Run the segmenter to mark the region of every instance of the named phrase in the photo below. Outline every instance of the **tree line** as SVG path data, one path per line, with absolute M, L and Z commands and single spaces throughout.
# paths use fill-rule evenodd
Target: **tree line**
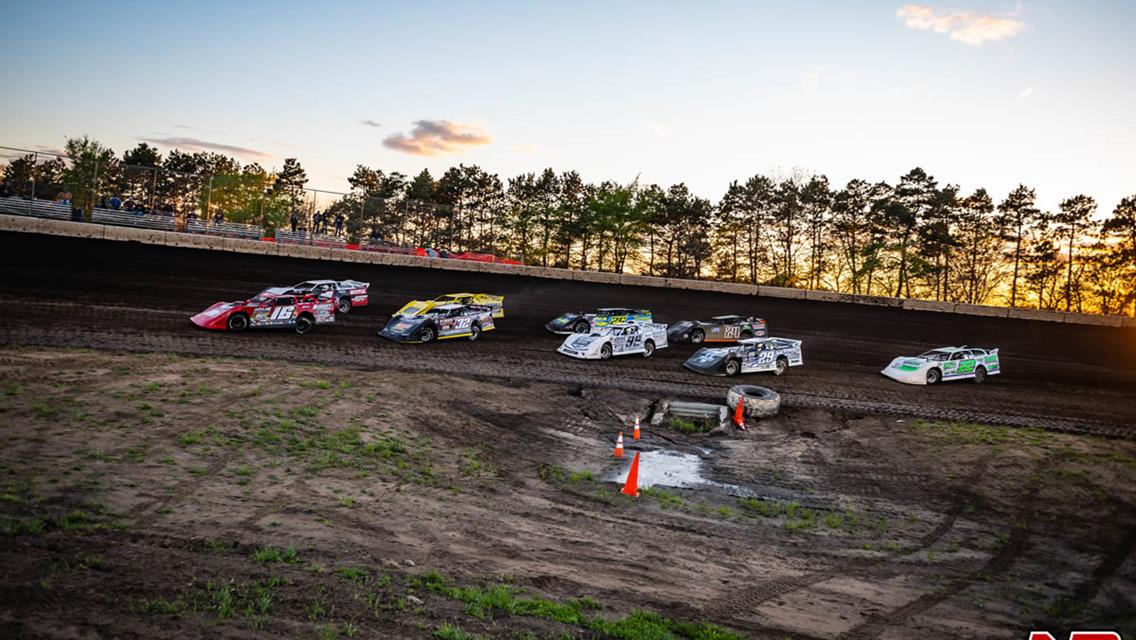
M 915 167 L 892 183 L 854 179 L 839 187 L 825 177 L 797 171 L 786 175 L 758 175 L 732 182 L 717 203 L 691 193 L 687 186 L 585 181 L 576 171 L 525 173 L 505 180 L 477 166 L 460 164 L 436 178 L 426 169 L 412 177 L 359 164 L 348 181 L 352 191 L 329 199 L 306 190 L 307 175 L 298 160 L 289 158 L 278 173 L 216 153 L 171 151 L 164 157 L 144 142 L 117 158 L 113 151 L 88 138 L 67 140 L 67 160 L 54 159 L 34 164 L 30 157 L 14 159 L 3 170 L 5 185 L 23 185 L 39 172 L 38 182 L 68 188 L 79 206 L 92 206 L 101 194 L 116 193 L 211 213 L 221 210 L 229 221 L 260 223 L 271 229 L 286 225 L 292 213 L 344 215 L 350 239 L 378 238 L 398 244 L 503 254 L 542 266 L 806 288 L 859 294 L 1097 313 L 1136 314 L 1136 195 L 1125 198 L 1110 212 L 1098 212 L 1096 200 L 1085 194 L 1069 195 L 1052 212 L 1038 208 L 1034 188 L 1021 184 L 1000 200 L 981 188 L 967 194 Z

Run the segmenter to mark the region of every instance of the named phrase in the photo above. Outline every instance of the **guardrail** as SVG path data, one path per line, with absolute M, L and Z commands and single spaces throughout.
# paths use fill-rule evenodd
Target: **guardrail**
M 259 239 L 265 234 L 261 226 L 230 222 L 205 222 L 198 219 L 187 221 L 185 230 L 190 233 L 194 233 L 236 238 Z
M 332 247 L 311 245 L 285 241 L 265 242 L 242 238 L 227 238 L 172 231 L 137 229 L 49 219 L 25 215 L 4 215 L 0 212 L 0 230 L 116 241 L 133 241 L 166 246 L 225 251 L 316 260 L 327 260 L 393 266 L 481 272 L 605 284 L 695 290 L 735 295 L 878 306 L 914 311 L 947 313 L 1087 325 L 1136 328 L 1136 318 L 1112 315 L 1085 314 L 884 297 L 723 282 L 680 279 L 532 266 L 426 256 L 379 246 L 365 250 L 345 250 L 367 248 L 341 242 Z
M 173 215 L 152 214 L 137 212 L 125 212 L 95 207 L 92 212 L 91 223 L 165 231 L 174 231 L 176 227 Z
M 312 234 L 305 231 L 298 231 L 294 233 L 289 230 L 282 229 L 278 229 L 275 234 L 275 238 L 277 242 L 289 244 L 300 244 L 312 246 L 332 248 L 346 248 L 347 244 L 346 239 L 341 237 L 327 234 Z

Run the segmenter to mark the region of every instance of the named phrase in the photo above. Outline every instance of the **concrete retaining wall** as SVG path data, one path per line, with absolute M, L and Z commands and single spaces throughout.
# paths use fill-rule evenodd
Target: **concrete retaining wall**
M 890 307 L 911 310 L 1089 325 L 1136 328 L 1136 318 L 1083 314 L 896 298 L 883 296 L 868 296 L 780 287 L 658 277 L 467 261 L 288 244 L 253 240 L 161 231 L 0 214 L 0 231 L 30 233 L 165 245 L 169 246 L 310 259 L 382 265 L 491 273 L 596 283 L 703 291 L 752 296 Z

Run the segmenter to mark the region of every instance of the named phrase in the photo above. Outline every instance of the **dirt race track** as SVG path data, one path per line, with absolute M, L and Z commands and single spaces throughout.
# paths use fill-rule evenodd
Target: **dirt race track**
M 333 264 L 282 258 L 20 234 L 0 234 L 0 260 L 5 276 L 0 288 L 0 344 L 68 346 L 217 355 L 245 355 L 380 369 L 441 372 L 530 381 L 565 382 L 720 399 L 728 383 L 724 379 L 698 376 L 680 367 L 694 348 L 675 344 L 649 360 L 629 356 L 602 363 L 573 361 L 554 352 L 563 339 L 545 331 L 543 324 L 563 311 L 626 305 L 652 309 L 660 322 L 730 313 L 755 314 L 768 320 L 772 335 L 804 339 L 805 364 L 782 379 L 750 375 L 781 392 L 791 406 L 1033 426 L 1136 438 L 1136 330 L 978 317 L 852 305 L 541 280 L 465 272 Z M 317 277 L 352 278 L 371 281 L 371 307 L 302 338 L 286 331 L 233 335 L 196 330 L 187 317 L 216 301 L 246 298 L 269 284 L 289 283 Z M 387 343 L 374 335 L 389 314 L 410 299 L 459 290 L 504 293 L 508 318 L 481 342 L 454 341 L 423 347 Z M 895 355 L 914 355 L 931 347 L 959 344 L 1001 348 L 1004 374 L 981 388 L 965 381 L 931 387 L 909 387 L 883 379 L 878 373 Z
M 9 234 L 0 236 L 0 371 L 0 638 L 617 638 L 627 640 L 1025 638 L 1029 628 L 1136 631 L 1136 345 L 1131 331 L 834 305 L 408 269 L 369 269 L 250 256 Z M 767 318 L 774 334 L 804 339 L 806 364 L 783 378 L 750 376 L 784 393 L 788 407 L 742 432 L 692 435 L 673 423 L 644 429 L 643 439 L 626 445 L 642 455 L 644 494 L 636 500 L 617 493 L 629 461 L 612 459 L 613 434 L 665 396 L 720 399 L 728 381 L 682 370 L 690 345 L 594 364 L 559 357 L 543 323 L 563 310 L 618 304 L 650 307 L 663 322 L 734 311 Z M 210 333 L 191 327 L 188 316 L 217 300 L 243 298 L 265 286 L 327 276 L 370 280 L 373 305 L 302 337 L 290 332 Z M 387 314 L 412 297 L 479 289 L 506 294 L 507 318 L 482 340 L 408 346 L 381 341 L 374 333 Z M 891 356 L 957 342 L 1001 347 L 1006 375 L 983 386 L 962 382 L 926 388 L 894 384 L 877 374 Z

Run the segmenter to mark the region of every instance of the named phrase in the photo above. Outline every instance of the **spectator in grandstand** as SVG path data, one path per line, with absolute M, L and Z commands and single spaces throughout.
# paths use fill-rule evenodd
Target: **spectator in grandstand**
M 70 204 L 72 199 L 71 193 L 66 190 L 62 190 L 58 195 L 58 201 L 64 204 Z
M 117 211 L 121 209 L 122 205 L 122 201 L 118 195 L 114 195 L 116 196 L 112 196 L 109 202 L 110 208 Z
M 297 214 L 295 210 L 293 210 L 290 217 L 290 223 L 291 233 L 294 234 L 296 233 L 299 219 Z
M 340 235 L 345 221 L 343 214 L 340 213 L 336 215 L 334 222 L 335 228 L 335 235 Z
M 223 223 L 225 218 L 222 210 L 218 210 L 214 215 L 213 221 L 215 224 L 219 224 Z
M 313 233 L 318 233 L 321 231 L 321 227 L 323 220 L 323 216 L 318 212 L 313 213 L 313 222 L 312 227 Z

